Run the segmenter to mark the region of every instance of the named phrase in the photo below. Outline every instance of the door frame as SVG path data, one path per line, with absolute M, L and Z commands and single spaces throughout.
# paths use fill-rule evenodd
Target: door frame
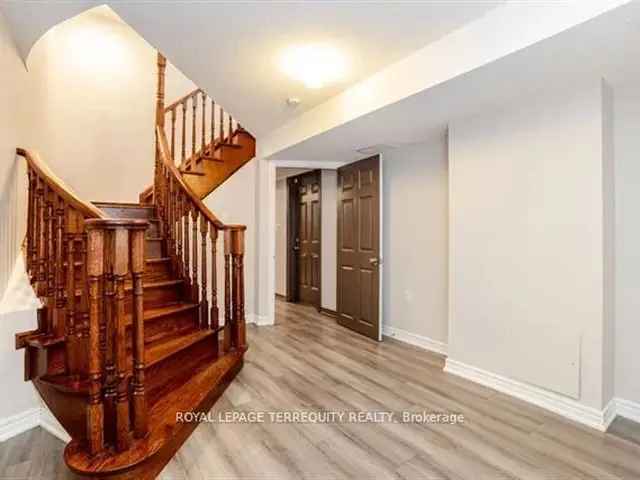
M 257 200 L 263 207 L 258 216 L 257 235 L 265 241 L 257 242 L 257 272 L 259 289 L 257 293 L 258 297 L 257 312 L 252 316 L 248 315 L 248 322 L 252 321 L 259 325 L 275 325 L 276 297 L 276 203 L 276 169 L 281 167 L 337 170 L 341 166 L 351 163 L 351 161 L 311 161 L 272 159 L 261 157 L 258 152 L 257 161 L 257 181 L 258 187 Z M 385 323 L 382 290 L 381 288 L 380 303 L 380 317 L 383 327 Z M 384 274 L 384 250 L 381 250 L 382 267 L 381 284 L 382 285 Z M 384 154 L 380 151 L 381 169 L 381 175 L 384 175 Z M 381 203 L 383 196 L 384 182 L 381 180 Z M 380 215 L 383 224 L 383 209 L 381 204 Z M 381 243 L 381 249 L 385 246 Z
M 295 187 L 298 183 L 299 178 L 308 175 L 313 174 L 317 175 L 319 187 L 320 228 L 319 269 L 319 285 L 318 304 L 313 306 L 319 311 L 321 311 L 322 299 L 322 196 L 322 170 L 317 168 L 316 169 L 293 176 L 287 178 L 287 232 L 286 239 L 287 257 L 286 275 L 287 273 L 286 286 L 286 302 L 298 303 L 300 298 L 299 291 L 299 284 L 298 280 L 299 276 L 297 256 L 294 249 L 296 234 L 299 230 L 300 224 L 299 211 L 296 207 L 298 200 L 298 193 Z

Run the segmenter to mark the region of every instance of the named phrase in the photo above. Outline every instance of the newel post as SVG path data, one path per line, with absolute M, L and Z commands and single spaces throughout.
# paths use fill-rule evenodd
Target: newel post
M 165 81 L 166 59 L 159 51 L 157 57 L 157 84 L 156 107 L 156 125 L 164 128 L 165 122 L 165 103 L 164 99 L 165 95 Z
M 244 303 L 245 299 L 244 288 L 244 257 L 245 249 L 244 240 L 246 227 L 242 226 L 234 226 L 231 231 L 230 246 L 230 251 L 233 261 L 232 274 L 233 318 L 232 328 L 233 344 L 238 350 L 243 351 L 247 349 L 246 338 L 245 309 Z
M 145 233 L 146 226 L 130 230 L 130 260 L 133 285 L 133 382 L 133 399 L 132 404 L 134 437 L 143 438 L 148 432 L 148 422 L 146 398 L 144 383 L 145 358 L 144 353 L 144 323 L 143 290 L 144 257 Z
M 89 396 L 86 419 L 87 423 L 87 437 L 90 454 L 96 454 L 104 449 L 104 407 L 101 401 L 102 379 L 102 370 L 100 348 L 100 324 L 101 282 L 103 274 L 104 236 L 104 231 L 88 223 L 88 234 L 87 270 L 89 287 L 89 316 L 88 349 Z

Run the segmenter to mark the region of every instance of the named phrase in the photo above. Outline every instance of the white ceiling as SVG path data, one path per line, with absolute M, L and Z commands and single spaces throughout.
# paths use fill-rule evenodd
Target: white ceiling
M 555 36 L 463 75 L 346 123 L 278 152 L 273 158 L 288 161 L 288 164 L 325 161 L 346 163 L 366 156 L 356 150 L 377 145 L 373 150 L 382 150 L 427 140 L 444 134 L 449 123 L 458 119 L 477 114 L 487 109 L 497 109 L 524 96 L 536 95 L 555 90 L 568 91 L 588 82 L 603 78 L 615 87 L 640 86 L 640 2 L 633 2 Z
M 363 1 L 335 2 L 325 1 L 171 2 L 107 1 L 79 0 L 75 2 L 53 3 L 6 1 L 0 6 L 13 28 L 20 51 L 26 56 L 35 41 L 51 26 L 96 4 L 107 3 L 151 44 L 161 49 L 169 59 L 198 85 L 206 90 L 257 136 L 272 130 L 299 114 L 335 95 L 354 83 L 486 13 L 505 0 L 406 1 L 382 2 Z M 328 43 L 343 51 L 349 60 L 349 72 L 344 81 L 321 89 L 311 90 L 285 76 L 278 68 L 279 53 L 287 47 L 303 43 Z M 287 107 L 285 102 L 288 97 L 298 97 L 303 102 L 296 108 Z

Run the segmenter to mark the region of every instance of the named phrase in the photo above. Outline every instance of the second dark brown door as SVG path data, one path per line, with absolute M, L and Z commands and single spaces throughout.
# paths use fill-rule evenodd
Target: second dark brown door
M 380 340 L 379 309 L 380 228 L 379 220 L 380 159 L 376 156 L 343 167 L 338 170 L 338 210 L 337 293 L 338 323 L 374 339 Z
M 320 304 L 321 272 L 321 178 L 320 171 L 314 171 L 298 176 L 298 234 L 296 238 L 294 247 L 297 251 L 298 281 L 298 297 L 300 302 L 310 304 L 319 308 Z

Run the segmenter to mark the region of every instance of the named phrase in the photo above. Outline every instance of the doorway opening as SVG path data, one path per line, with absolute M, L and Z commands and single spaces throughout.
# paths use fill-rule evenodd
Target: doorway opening
M 376 340 L 381 340 L 381 253 L 382 249 L 381 226 L 381 181 L 380 158 L 377 156 L 334 168 L 310 169 L 275 167 L 275 295 L 283 301 L 311 305 L 319 311 L 333 317 L 339 324 Z

